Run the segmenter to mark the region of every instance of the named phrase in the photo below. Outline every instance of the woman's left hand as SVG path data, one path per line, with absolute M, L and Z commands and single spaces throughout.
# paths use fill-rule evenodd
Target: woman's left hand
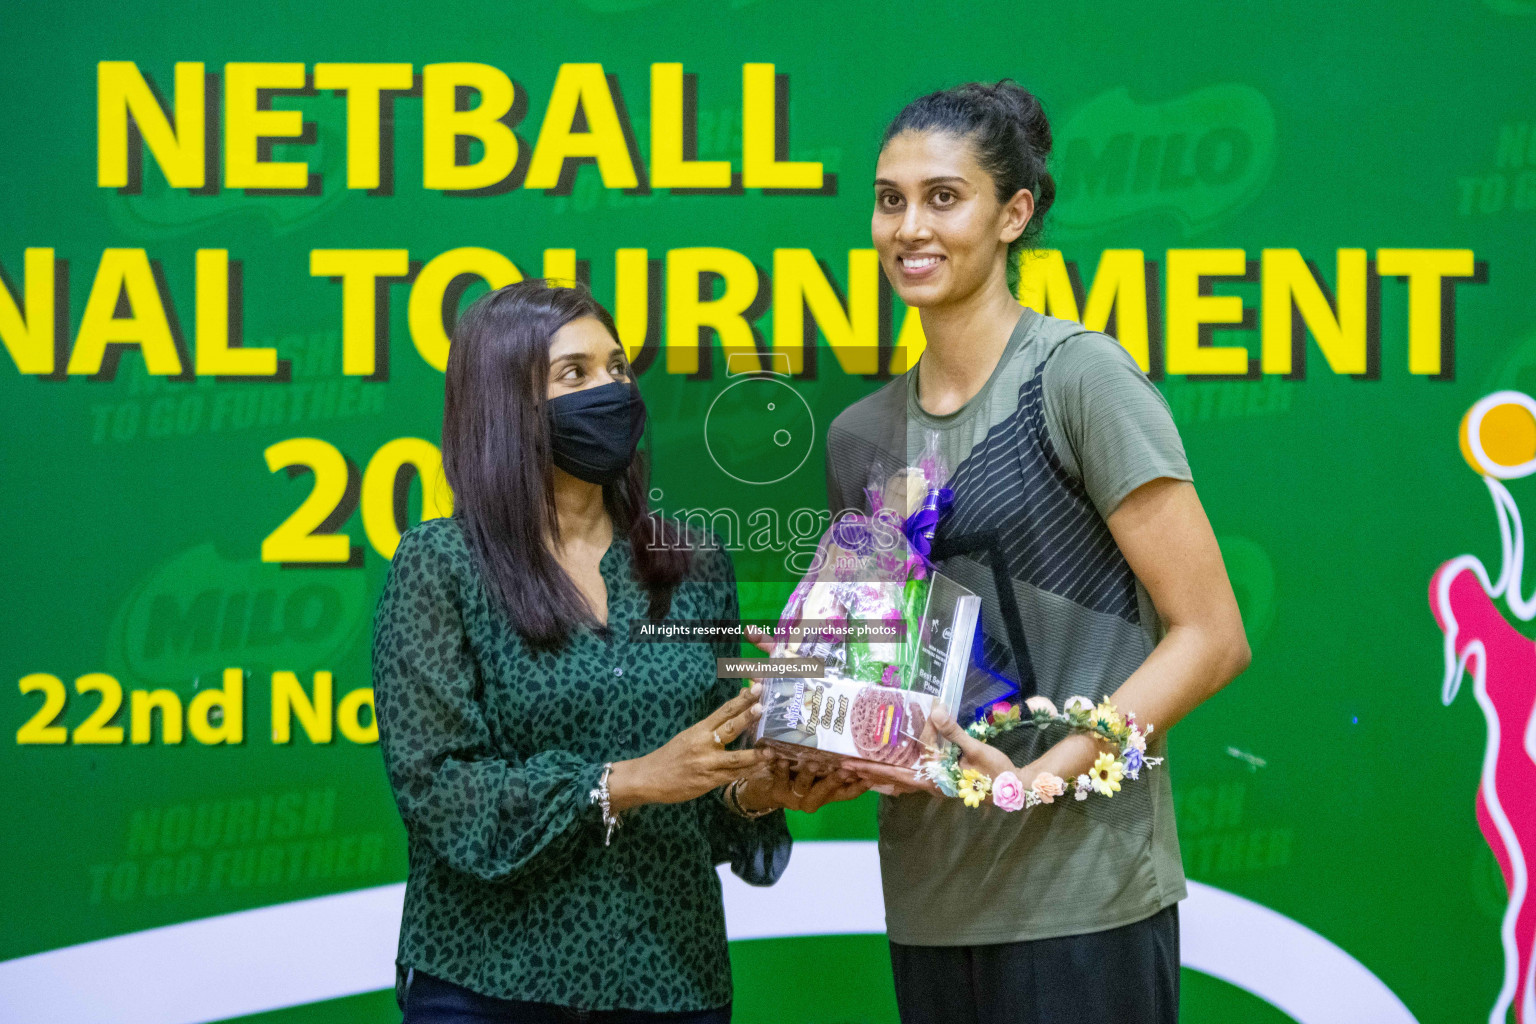
M 976 738 L 960 726 L 948 709 L 936 706 L 930 719 L 941 736 L 959 747 L 961 752 L 960 768 L 973 769 L 992 777 L 1016 769 L 1010 758 L 995 747 Z
M 737 794 L 745 810 L 753 811 L 774 808 L 814 813 L 826 804 L 853 799 L 862 795 L 870 786 L 847 768 L 841 768 L 827 775 L 819 777 L 808 771 L 791 772 L 785 763 L 775 760 L 768 769 L 748 778 Z

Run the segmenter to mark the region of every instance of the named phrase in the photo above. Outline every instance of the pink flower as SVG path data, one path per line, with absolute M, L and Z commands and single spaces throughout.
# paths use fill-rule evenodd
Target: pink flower
M 1145 755 L 1146 749 L 1146 740 L 1144 736 L 1140 731 L 1133 728 L 1126 745 L 1128 749 L 1134 749 Z
M 1026 706 L 1032 714 L 1044 712 L 1054 717 L 1058 715 L 1058 711 L 1052 701 L 1042 696 L 1031 696 L 1026 701 Z
M 1021 809 L 1025 804 L 1024 790 L 1018 777 L 1012 772 L 1002 772 L 992 782 L 992 798 L 995 806 L 1006 812 L 1012 812 Z
M 1048 772 L 1040 772 L 1034 780 L 1031 789 L 1040 803 L 1051 804 L 1055 798 L 1064 794 L 1065 790 L 1065 783 L 1063 779 Z
M 992 705 L 990 712 L 993 719 L 1000 721 L 1006 718 L 1013 707 L 1006 701 L 1000 701 Z

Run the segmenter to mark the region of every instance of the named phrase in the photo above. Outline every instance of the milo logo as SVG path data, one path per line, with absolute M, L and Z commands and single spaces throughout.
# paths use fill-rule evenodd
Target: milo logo
M 111 656 L 135 680 L 169 684 L 217 673 L 229 665 L 272 664 L 295 671 L 326 666 L 352 643 L 369 610 L 365 576 L 354 572 L 285 570 L 256 561 L 232 561 L 222 558 L 211 544 L 204 544 L 177 555 L 154 570 L 120 608 L 112 626 Z
M 169 188 L 160 174 L 145 174 L 141 193 L 111 196 L 107 207 L 115 225 L 145 237 L 174 237 L 198 227 L 233 218 L 261 218 L 274 236 L 283 236 L 328 213 L 331 208 L 347 200 L 352 191 L 346 188 L 346 142 L 343 130 L 318 118 L 317 112 L 306 105 L 305 111 L 315 125 L 315 142 L 304 145 L 273 143 L 269 160 L 306 162 L 319 186 L 304 193 L 265 195 L 221 188 L 215 195 L 198 194 L 182 189 Z M 409 105 L 400 104 L 400 115 L 395 118 L 396 134 L 404 137 L 413 130 L 409 121 L 412 116 L 419 122 L 419 112 L 411 114 Z M 221 169 L 211 180 L 218 182 Z
M 1188 233 L 1207 226 L 1251 200 L 1267 181 L 1273 164 L 1275 133 L 1273 112 L 1266 97 L 1248 85 L 1228 84 L 1207 87 L 1162 103 L 1139 104 L 1122 87 L 1102 94 L 1075 111 L 1056 134 L 1058 202 L 1051 212 L 1052 223 L 1064 234 L 1082 234 L 1139 216 L 1161 212 L 1173 214 Z

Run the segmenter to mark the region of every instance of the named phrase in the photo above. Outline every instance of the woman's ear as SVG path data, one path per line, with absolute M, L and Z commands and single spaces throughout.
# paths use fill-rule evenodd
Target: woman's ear
M 1002 213 L 1003 217 L 999 239 L 1005 243 L 1010 244 L 1022 235 L 1034 212 L 1035 204 L 1033 194 L 1027 189 L 1021 189 L 1004 205 Z

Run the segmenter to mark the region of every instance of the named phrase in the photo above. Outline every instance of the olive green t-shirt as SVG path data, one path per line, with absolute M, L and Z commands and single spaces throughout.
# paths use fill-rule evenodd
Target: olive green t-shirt
M 1126 352 L 1106 335 L 1025 309 L 994 371 L 979 393 L 950 416 L 929 416 L 916 399 L 922 364 L 843 412 L 828 431 L 828 487 L 832 511 L 864 508 L 863 490 L 918 459 L 934 435 L 951 473 L 956 502 L 935 535 L 940 570 L 982 596 L 982 640 L 968 680 L 961 721 L 1019 683 L 1024 697 L 1037 692 L 1061 706 L 1073 694 L 1098 699 L 1115 691 L 1148 656 L 1165 631 L 1155 608 L 1110 535 L 1105 520 L 1133 489 L 1160 477 L 1190 480 L 1189 466 L 1166 402 Z M 1114 798 L 1059 799 L 1052 805 L 1012 813 L 921 795 L 880 798 L 881 862 L 889 938 L 914 946 L 990 944 L 1087 933 L 1139 921 L 1186 895 L 1166 763 L 1126 783 Z M 997 741 L 1016 764 L 1026 764 L 1062 735 L 1025 728 Z M 1148 754 L 1165 755 L 1162 735 L 1155 732 Z

